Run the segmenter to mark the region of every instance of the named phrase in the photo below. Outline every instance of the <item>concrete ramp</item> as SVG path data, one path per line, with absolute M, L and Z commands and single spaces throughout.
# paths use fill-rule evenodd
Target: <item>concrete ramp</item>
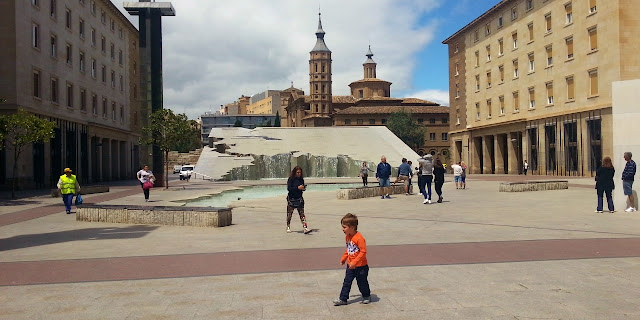
M 384 126 L 357 127 L 274 128 L 264 127 L 251 130 L 243 128 L 213 128 L 209 136 L 214 142 L 216 148 L 204 148 L 196 167 L 196 172 L 210 176 L 217 180 L 251 180 L 269 178 L 286 178 L 294 166 L 300 165 L 308 177 L 356 177 L 363 160 L 373 171 L 383 154 L 394 169 L 400 164 L 403 157 L 415 162 L 420 156 Z

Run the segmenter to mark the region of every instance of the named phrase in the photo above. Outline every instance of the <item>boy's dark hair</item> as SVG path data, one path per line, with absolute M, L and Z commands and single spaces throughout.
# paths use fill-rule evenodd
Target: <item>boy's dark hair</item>
M 349 213 L 347 213 L 341 220 L 341 224 L 352 227 L 354 227 L 355 230 L 357 230 L 358 223 L 358 219 L 356 215 Z

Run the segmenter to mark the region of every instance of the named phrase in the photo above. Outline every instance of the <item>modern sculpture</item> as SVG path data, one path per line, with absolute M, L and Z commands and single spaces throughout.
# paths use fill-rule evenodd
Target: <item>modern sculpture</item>
M 162 16 L 175 16 L 175 10 L 170 2 L 152 2 L 149 0 L 141 0 L 138 2 L 124 2 L 124 7 L 129 14 L 139 16 L 139 42 L 141 69 L 141 107 L 142 117 L 144 122 L 152 113 L 163 108 L 162 38 L 161 20 Z M 157 186 L 162 186 L 164 183 L 164 161 L 163 153 L 157 145 L 152 146 L 152 160 L 151 167 L 156 179 Z

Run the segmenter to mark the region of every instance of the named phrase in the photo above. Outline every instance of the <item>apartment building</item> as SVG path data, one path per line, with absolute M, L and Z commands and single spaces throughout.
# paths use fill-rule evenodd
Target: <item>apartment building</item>
M 55 137 L 50 142 L 33 144 L 20 160 L 17 177 L 25 187 L 53 187 L 65 167 L 72 168 L 82 184 L 129 178 L 133 177 L 139 165 L 139 152 L 138 139 L 145 113 L 141 112 L 138 100 L 140 79 L 139 74 L 138 31 L 110 0 L 25 0 L 25 1 L 0 1 L 0 10 L 3 14 L 0 24 L 0 94 L 7 102 L 0 105 L 0 112 L 11 113 L 20 108 L 56 123 Z M 0 185 L 6 185 L 11 176 L 7 173 L 14 163 L 8 150 L 2 149 Z
M 613 156 L 612 131 L 612 82 L 640 78 L 640 42 L 634 40 L 640 30 L 639 18 L 633 14 L 640 6 L 639 0 L 571 0 L 503 0 L 445 40 L 449 53 L 450 112 L 451 119 L 450 136 L 453 161 L 466 161 L 472 173 L 520 173 L 525 159 L 532 174 L 589 176 L 595 174 L 603 156 Z

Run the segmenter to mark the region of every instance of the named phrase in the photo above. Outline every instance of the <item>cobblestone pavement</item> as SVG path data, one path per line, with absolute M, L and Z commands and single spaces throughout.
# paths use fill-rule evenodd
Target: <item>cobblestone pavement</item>
M 306 192 L 305 197 L 308 222 L 314 231 L 306 236 L 294 215 L 291 234 L 285 232 L 284 197 L 233 201 L 233 226 L 222 228 L 152 226 L 79 222 L 64 212 L 60 199 L 37 196 L 16 201 L 0 209 L 0 319 L 279 319 L 284 318 L 433 319 L 640 319 L 640 230 L 640 213 L 624 213 L 621 203 L 617 213 L 596 214 L 592 178 L 569 178 L 569 190 L 514 193 L 497 193 L 500 181 L 524 181 L 530 179 L 554 179 L 558 177 L 470 176 L 467 190 L 457 190 L 451 181 L 444 184 L 444 203 L 424 205 L 419 195 L 394 195 L 389 201 L 376 198 L 337 201 L 334 192 Z M 347 211 L 359 215 L 359 229 L 367 240 L 373 303 L 363 306 L 355 283 L 348 306 L 335 307 L 329 302 L 338 296 L 344 273 L 338 261 L 345 246 L 339 220 Z M 153 205 L 184 205 L 187 200 L 242 186 L 249 182 L 176 182 L 169 190 L 152 190 Z M 138 185 L 113 186 L 111 193 L 85 196 L 85 201 L 95 203 L 144 204 Z M 309 179 L 311 183 L 328 182 L 322 179 Z M 283 181 L 266 181 L 262 184 L 279 184 Z

